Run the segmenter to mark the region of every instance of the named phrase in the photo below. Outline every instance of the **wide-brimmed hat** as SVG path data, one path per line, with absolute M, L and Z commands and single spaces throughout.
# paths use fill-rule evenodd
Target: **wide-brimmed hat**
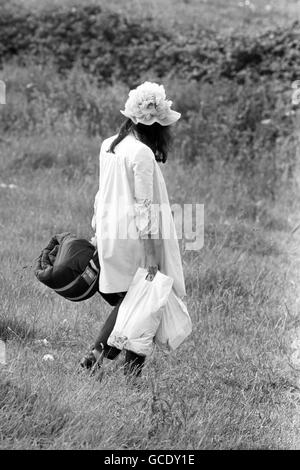
M 123 115 L 132 120 L 135 124 L 140 123 L 147 125 L 151 125 L 156 122 L 163 126 L 167 126 L 176 122 L 181 116 L 181 114 L 171 109 L 172 101 L 166 99 L 165 87 L 156 83 L 146 81 L 145 82 L 129 92 L 129 96 L 125 104 L 125 109 L 120 111 Z

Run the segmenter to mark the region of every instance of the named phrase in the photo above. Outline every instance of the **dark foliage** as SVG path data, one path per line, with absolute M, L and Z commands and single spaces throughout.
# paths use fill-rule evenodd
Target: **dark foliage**
M 0 25 L 0 64 L 15 57 L 22 64 L 26 63 L 26 57 L 29 56 L 39 63 L 44 63 L 52 59 L 60 73 L 68 70 L 78 63 L 101 82 L 111 83 L 115 80 L 120 80 L 130 85 L 135 85 L 143 74 L 151 72 L 158 77 L 172 75 L 190 80 L 210 80 L 222 76 L 243 80 L 246 72 L 250 72 L 256 76 L 261 75 L 292 80 L 300 76 L 300 26 L 297 22 L 290 28 L 267 32 L 257 38 L 239 37 L 226 38 L 207 30 L 194 32 L 189 36 L 179 35 L 170 31 L 159 29 L 152 20 L 129 20 L 118 13 L 114 13 L 97 6 L 87 6 L 67 9 L 63 7 L 38 13 L 2 6 Z

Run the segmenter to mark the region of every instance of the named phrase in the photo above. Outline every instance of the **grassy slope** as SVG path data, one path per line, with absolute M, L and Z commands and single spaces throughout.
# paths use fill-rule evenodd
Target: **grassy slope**
M 2 247 L 1 251 L 3 312 L 2 321 L 11 328 L 8 344 L 8 367 L 1 369 L 1 389 L 10 388 L 0 412 L 2 433 L 1 448 L 260 448 L 294 448 L 299 446 L 298 421 L 295 406 L 299 396 L 296 379 L 287 367 L 285 332 L 293 327 L 294 319 L 287 318 L 282 298 L 283 292 L 292 315 L 296 315 L 286 289 L 293 220 L 283 218 L 281 206 L 273 209 L 271 220 L 287 224 L 285 229 L 264 231 L 257 223 L 255 232 L 251 223 L 235 225 L 235 221 L 229 216 L 226 222 L 237 231 L 227 230 L 218 203 L 222 196 L 229 202 L 232 196 L 232 188 L 223 188 L 220 180 L 213 190 L 211 181 L 201 184 L 211 188 L 211 194 L 206 206 L 206 243 L 204 249 L 192 257 L 187 252 L 184 258 L 188 293 L 188 305 L 194 326 L 193 335 L 170 357 L 158 351 L 148 362 L 141 392 L 125 385 L 121 370 L 108 369 L 101 383 L 78 371 L 77 361 L 93 338 L 101 320 L 108 311 L 108 307 L 96 297 L 83 304 L 69 304 L 35 281 L 30 270 L 23 269 L 34 257 L 49 235 L 67 229 L 89 236 L 88 223 L 95 185 L 94 176 L 78 177 L 68 181 L 58 170 L 49 169 L 16 176 L 6 181 L 17 183 L 18 188 L 1 191 Z M 171 193 L 180 200 L 182 190 L 175 188 L 179 179 L 190 185 L 190 175 L 183 173 L 173 161 L 165 171 Z M 194 181 L 188 191 L 188 198 L 197 195 L 198 182 Z M 44 353 L 54 354 L 55 362 L 42 362 Z M 38 344 L 35 340 L 45 338 L 51 343 L 47 346 Z M 2 146 L 2 155 L 7 153 L 7 148 Z M 251 240 L 244 237 L 247 230 Z
M 188 292 L 188 307 L 194 323 L 193 335 L 170 357 L 158 351 L 149 359 L 140 391 L 125 384 L 121 369 L 108 368 L 101 383 L 77 369 L 78 359 L 92 341 L 101 321 L 110 309 L 96 297 L 83 304 L 69 304 L 34 280 L 30 267 L 26 269 L 50 235 L 67 229 L 88 237 L 93 198 L 97 184 L 94 170 L 84 174 L 68 172 L 68 167 L 34 169 L 33 165 L 19 165 L 18 159 L 27 147 L 29 152 L 62 145 L 58 135 L 50 135 L 46 141 L 36 135 L 27 138 L 7 136 L 0 143 L 0 166 L 1 182 L 17 184 L 17 188 L 0 188 L 1 262 L 0 286 L 2 299 L 0 333 L 9 326 L 8 366 L 0 369 L 0 448 L 152 448 L 299 448 L 298 373 L 288 365 L 290 352 L 289 344 L 298 324 L 296 305 L 297 293 L 297 232 L 290 234 L 297 222 L 297 201 L 292 188 L 289 194 L 279 194 L 277 204 L 266 202 L 254 208 L 256 216 L 248 217 L 231 209 L 238 203 L 247 213 L 249 203 L 230 174 L 222 168 L 209 177 L 200 164 L 191 170 L 183 168 L 171 159 L 164 170 L 172 201 L 205 203 L 206 244 L 199 254 L 185 253 L 183 258 Z M 83 147 L 95 170 L 99 142 L 79 136 L 68 144 L 77 159 Z M 44 362 L 41 357 L 46 353 L 54 354 L 55 362 Z M 47 338 L 49 345 L 45 346 L 35 340 Z

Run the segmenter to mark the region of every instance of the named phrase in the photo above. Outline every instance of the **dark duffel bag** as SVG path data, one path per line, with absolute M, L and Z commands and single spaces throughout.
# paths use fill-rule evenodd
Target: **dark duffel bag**
M 100 268 L 97 249 L 87 240 L 78 238 L 70 233 L 62 233 L 54 236 L 42 251 L 38 259 L 35 269 L 35 274 L 38 280 L 68 300 L 76 302 L 85 300 L 90 298 L 98 291 L 110 305 L 116 305 L 120 299 L 119 293 L 101 293 L 99 290 L 99 280 Z

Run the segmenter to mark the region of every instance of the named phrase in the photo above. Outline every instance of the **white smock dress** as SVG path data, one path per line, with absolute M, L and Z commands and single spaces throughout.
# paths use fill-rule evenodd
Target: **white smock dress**
M 100 265 L 99 290 L 104 293 L 126 292 L 139 266 L 147 269 L 146 263 L 143 239 L 151 235 L 154 240 L 159 270 L 174 280 L 173 288 L 178 297 L 183 298 L 186 294 L 180 251 L 174 222 L 170 206 L 165 182 L 158 163 L 151 149 L 132 134 L 128 134 L 115 148 L 114 153 L 109 152 L 109 148 L 116 135 L 104 140 L 101 146 L 99 161 L 99 189 L 95 197 L 94 212 L 92 226 L 96 232 L 96 238 Z

